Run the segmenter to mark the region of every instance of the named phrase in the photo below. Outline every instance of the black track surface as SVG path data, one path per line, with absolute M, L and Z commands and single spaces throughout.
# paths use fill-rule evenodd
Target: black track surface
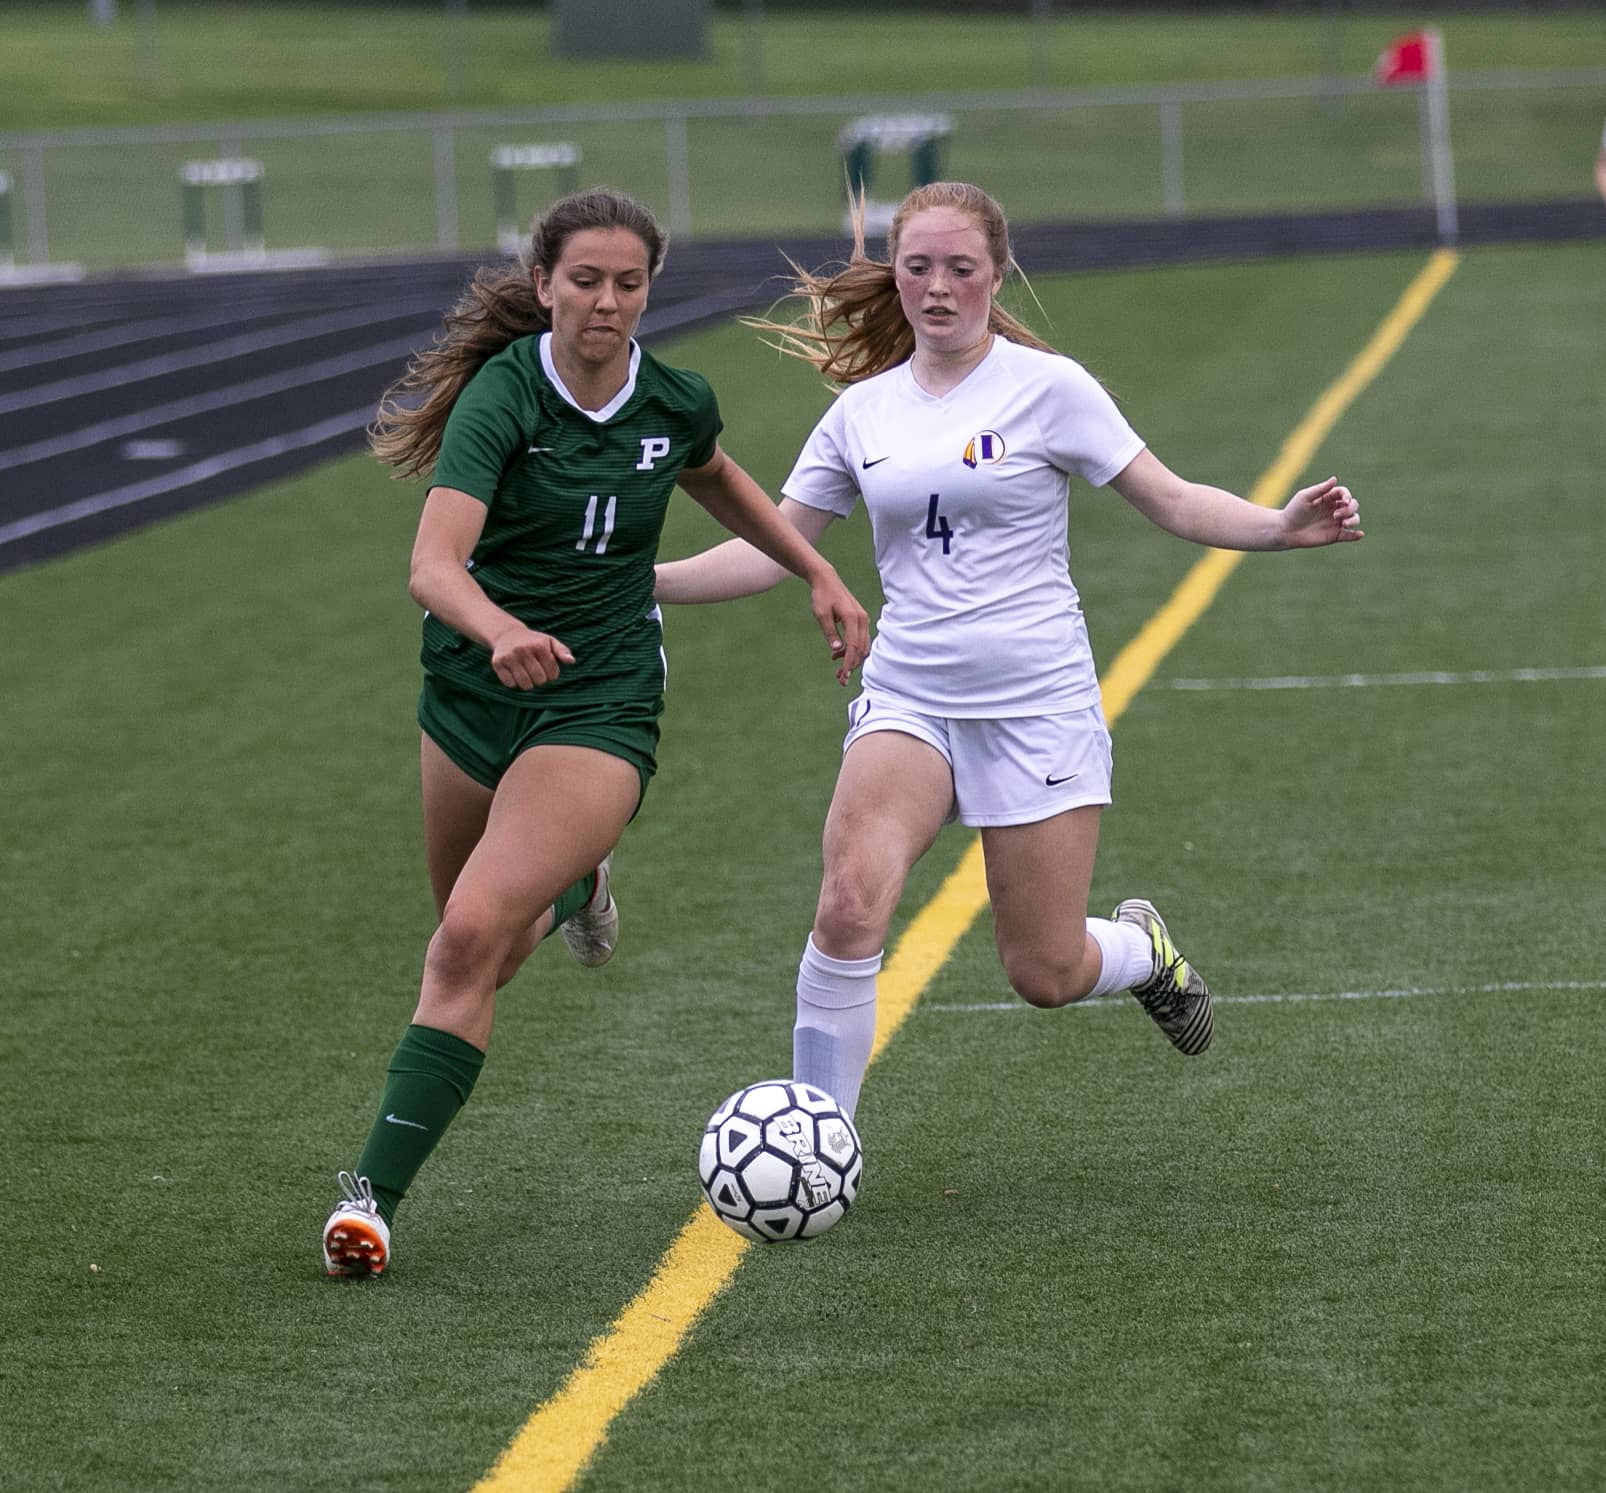
M 94 279 L 72 284 L 0 286 L 0 571 L 29 564 L 171 514 L 229 497 L 323 459 L 358 449 L 377 401 L 415 349 L 427 344 L 479 259 L 432 259 L 270 272 Z M 1415 210 L 1115 224 L 1040 225 L 1016 229 L 1014 252 L 1028 273 L 1431 245 L 1437 240 L 1432 213 Z M 785 240 L 675 245 L 640 332 L 646 342 L 773 301 L 784 289 L 785 253 L 811 267 L 844 257 L 843 239 Z M 1606 205 L 1589 201 L 1461 207 L 1461 244 L 1606 238 Z

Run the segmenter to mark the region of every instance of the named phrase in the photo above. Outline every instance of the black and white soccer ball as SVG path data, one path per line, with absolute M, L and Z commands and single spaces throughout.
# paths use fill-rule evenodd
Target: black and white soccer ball
M 755 1241 L 773 1242 L 812 1238 L 832 1227 L 854 1202 L 862 1172 L 862 1149 L 853 1123 L 829 1094 L 811 1084 L 783 1078 L 752 1083 L 726 1099 L 714 1112 L 704 1130 L 699 1151 L 699 1175 L 705 1194 L 718 1217 L 736 1232 Z

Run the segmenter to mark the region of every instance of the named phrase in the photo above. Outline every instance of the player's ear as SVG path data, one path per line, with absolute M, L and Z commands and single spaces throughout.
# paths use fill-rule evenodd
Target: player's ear
M 550 280 L 542 266 L 536 264 L 532 269 L 532 278 L 538 301 L 544 309 L 551 311 L 553 304 L 553 296 Z

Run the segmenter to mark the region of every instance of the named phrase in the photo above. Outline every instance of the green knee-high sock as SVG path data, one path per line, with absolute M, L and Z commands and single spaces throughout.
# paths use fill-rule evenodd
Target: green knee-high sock
M 387 1224 L 393 1223 L 395 1211 L 411 1182 L 472 1091 L 484 1062 L 484 1053 L 466 1041 L 438 1029 L 413 1024 L 408 1026 L 390 1061 L 378 1115 L 357 1164 L 357 1173 L 369 1179 L 379 1210 Z
M 588 903 L 594 894 L 597 880 L 596 872 L 592 871 L 564 890 L 553 903 L 554 920 L 548 936 Z

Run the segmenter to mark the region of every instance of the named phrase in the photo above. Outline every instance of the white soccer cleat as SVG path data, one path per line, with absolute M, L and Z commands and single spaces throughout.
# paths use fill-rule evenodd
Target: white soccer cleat
M 337 1178 L 345 1198 L 331 1213 L 323 1231 L 323 1252 L 327 1273 L 331 1276 L 373 1277 L 383 1273 L 390 1258 L 390 1230 L 378 1210 L 368 1178 L 341 1171 Z
M 582 965 L 596 967 L 606 963 L 615 951 L 619 930 L 619 912 L 610 890 L 611 852 L 597 868 L 595 889 L 590 901 L 561 925 L 560 932 L 571 955 Z

